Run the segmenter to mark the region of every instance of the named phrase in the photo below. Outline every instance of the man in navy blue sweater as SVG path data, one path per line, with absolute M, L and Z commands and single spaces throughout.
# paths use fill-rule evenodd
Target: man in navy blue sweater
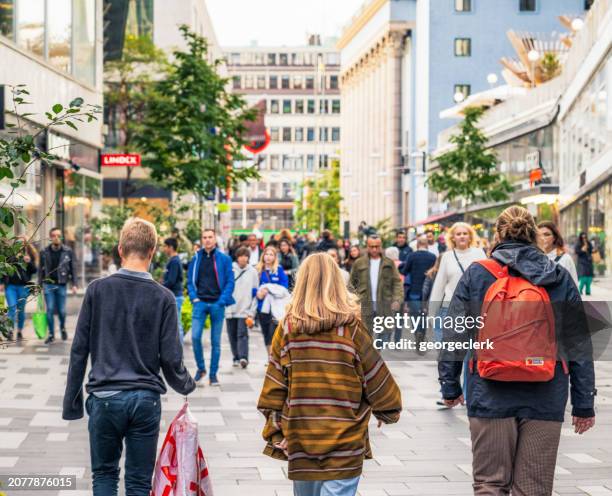
M 168 257 L 168 261 L 165 268 L 162 285 L 168 289 L 174 294 L 177 307 L 178 319 L 178 330 L 181 343 L 183 343 L 184 334 L 181 319 L 181 311 L 184 300 L 183 289 L 183 267 L 180 259 L 177 253 L 178 249 L 178 242 L 176 238 L 171 237 L 164 240 L 164 244 L 163 248 L 164 252 Z
M 173 294 L 155 281 L 147 271 L 157 246 L 157 235 L 154 225 L 144 220 L 135 218 L 127 221 L 121 232 L 118 249 L 121 257 L 121 269 L 113 275 L 93 281 L 87 289 L 79 316 L 71 351 L 62 416 L 66 421 L 83 418 L 83 396 L 82 387 L 88 359 L 91 355 L 91 368 L 86 389 L 89 394 L 85 405 L 89 418 L 90 454 L 94 496 L 117 496 L 120 469 L 119 463 L 125 441 L 125 496 L 149 496 L 160 427 L 161 407 L 160 394 L 166 394 L 166 386 L 160 374 L 162 370 L 166 381 L 178 394 L 187 395 L 195 389 L 195 383 L 184 366 L 182 348 L 177 331 L 177 311 Z
M 425 273 L 436 263 L 436 256 L 428 250 L 428 239 L 424 233 L 417 238 L 417 250 L 409 255 L 401 270 L 402 274 L 410 281 L 409 286 L 405 288 L 405 298 L 409 306 L 410 314 L 416 316 L 421 312 L 422 289 L 425 278 Z M 417 341 L 421 341 L 424 333 L 422 326 L 418 326 L 415 330 Z

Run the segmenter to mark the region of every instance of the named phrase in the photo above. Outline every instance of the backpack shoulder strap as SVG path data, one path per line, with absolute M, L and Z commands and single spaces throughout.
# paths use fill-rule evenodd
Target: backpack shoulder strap
M 508 268 L 495 260 L 491 258 L 487 259 L 483 259 L 476 262 L 482 266 L 497 279 L 501 277 L 508 277 Z

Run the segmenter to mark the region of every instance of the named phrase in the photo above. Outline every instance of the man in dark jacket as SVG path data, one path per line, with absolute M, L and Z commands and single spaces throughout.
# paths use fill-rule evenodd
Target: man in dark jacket
M 173 237 L 165 239 L 163 249 L 168 259 L 163 276 L 163 280 L 162 285 L 168 289 L 174 294 L 177 307 L 178 317 L 178 329 L 181 342 L 183 344 L 183 327 L 181 321 L 181 310 L 184 299 L 183 290 L 183 269 L 182 264 L 177 252 L 178 248 L 178 242 L 176 238 Z
M 166 382 L 179 394 L 186 395 L 195 390 L 195 383 L 184 366 L 182 349 L 177 332 L 177 311 L 173 293 L 155 282 L 147 271 L 157 246 L 157 235 L 154 225 L 141 219 L 131 219 L 126 222 L 120 235 L 119 248 L 122 262 L 119 271 L 112 275 L 93 281 L 87 289 L 79 317 L 71 351 L 62 416 L 66 421 L 83 418 L 83 397 L 82 386 L 89 356 L 91 359 L 91 368 L 86 389 L 89 394 L 85 406 L 88 413 L 92 478 L 94 496 L 116 495 L 120 472 L 119 463 L 125 441 L 125 494 L 130 495 L 149 495 L 160 427 L 161 407 L 160 395 L 166 393 L 166 385 L 160 374 L 162 370 Z
M 508 268 L 509 275 L 523 278 L 536 286 L 544 288 L 552 302 L 559 355 L 553 379 L 546 382 L 505 382 L 481 378 L 471 352 L 467 357 L 471 364 L 467 377 L 467 407 L 472 439 L 475 494 L 515 494 L 551 494 L 558 444 L 569 388 L 571 392 L 573 425 L 578 433 L 584 432 L 594 425 L 594 397 L 596 393 L 591 343 L 588 328 L 579 294 L 568 272 L 562 267 L 556 264 L 534 246 L 537 232 L 533 218 L 521 207 L 509 207 L 510 215 L 507 225 L 513 222 L 512 229 L 530 232 L 525 239 L 510 239 L 499 236 L 503 241 L 492 251 L 492 258 L 500 264 Z M 457 287 L 447 314 L 458 322 L 457 317 L 479 317 L 486 292 L 497 278 L 479 263 L 473 263 L 465 272 Z M 438 366 L 442 395 L 447 406 L 452 407 L 464 401 L 460 378 L 466 350 L 452 352 L 442 350 Z M 462 332 L 445 329 L 444 344 L 464 342 L 477 337 L 477 330 Z M 519 224 L 524 218 L 529 220 L 529 231 Z M 506 218 L 503 212 L 497 225 Z
M 398 268 L 401 273 L 402 271 L 403 265 L 406 261 L 411 253 L 413 252 L 412 248 L 408 245 L 407 240 L 407 236 L 405 232 L 401 230 L 397 230 L 396 237 L 394 245 L 399 251 L 399 258 L 400 264 Z
M 225 313 L 225 307 L 236 303 L 232 295 L 235 285 L 231 258 L 218 250 L 215 231 L 211 229 L 204 229 L 202 233 L 202 242 L 203 248 L 196 253 L 189 265 L 187 285 L 189 296 L 193 306 L 192 329 L 192 342 L 195 359 L 198 369 L 195 375 L 195 380 L 198 384 L 206 375 L 205 363 L 202 348 L 202 334 L 207 317 L 210 316 L 211 328 L 211 353 L 209 381 L 211 386 L 219 386 L 217 375 L 221 350 L 221 336 Z
M 336 248 L 336 242 L 334 241 L 332 233 L 328 230 L 324 230 L 322 233 L 320 242 L 317 244 L 316 251 L 321 252 L 326 252 L 332 248 Z
M 42 252 L 40 259 L 40 269 L 38 275 L 39 284 L 42 284 L 45 300 L 49 334 L 44 344 L 51 344 L 54 340 L 54 315 L 56 311 L 59 318 L 61 337 L 64 342 L 67 338 L 67 333 L 65 328 L 67 288 L 67 284 L 71 282 L 73 294 L 77 292 L 76 260 L 71 249 L 62 244 L 62 233 L 59 228 L 55 227 L 48 232 L 52 243 Z

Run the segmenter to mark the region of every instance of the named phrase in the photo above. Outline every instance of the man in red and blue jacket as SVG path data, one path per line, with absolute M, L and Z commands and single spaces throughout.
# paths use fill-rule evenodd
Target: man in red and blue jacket
M 200 383 L 206 374 L 205 364 L 202 347 L 202 334 L 207 317 L 210 316 L 211 326 L 211 352 L 209 381 L 211 386 L 219 386 L 217 375 L 220 357 L 220 347 L 223 323 L 225 315 L 225 307 L 236 302 L 232 295 L 234 288 L 234 281 L 231 258 L 217 249 L 217 241 L 215 232 L 211 229 L 204 229 L 202 233 L 202 249 L 195 254 L 189 265 L 187 273 L 187 285 L 189 296 L 193 306 L 192 321 L 192 342 L 195 359 L 198 369 L 194 378 L 196 383 Z

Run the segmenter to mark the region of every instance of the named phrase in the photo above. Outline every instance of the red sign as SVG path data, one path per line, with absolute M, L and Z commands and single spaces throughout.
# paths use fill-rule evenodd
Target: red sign
M 101 154 L 101 166 L 141 166 L 141 158 L 139 154 Z
M 252 122 L 248 122 L 244 125 L 247 128 L 246 139 L 250 143 L 244 147 L 252 153 L 256 154 L 260 153 L 266 149 L 270 142 L 270 135 L 265 126 L 266 100 L 260 100 L 254 108 L 257 113 L 256 119 Z

